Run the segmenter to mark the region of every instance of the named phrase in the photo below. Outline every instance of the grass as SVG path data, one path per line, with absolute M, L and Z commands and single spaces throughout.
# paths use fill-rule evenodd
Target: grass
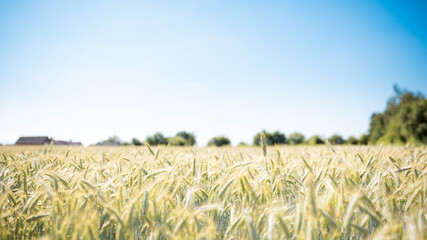
M 49 146 L 45 147 L 0 147 L 0 239 L 25 239 L 34 238 L 57 239 L 425 239 L 427 235 L 426 221 L 427 207 L 427 157 L 425 147 L 320 146 L 282 147 L 263 147 L 220 148 L 128 147 L 110 147 L 72 148 Z

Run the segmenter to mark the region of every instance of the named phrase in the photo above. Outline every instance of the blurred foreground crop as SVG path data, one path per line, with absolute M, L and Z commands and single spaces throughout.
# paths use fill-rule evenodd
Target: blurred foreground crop
M 49 146 L 45 147 L 0 147 L 0 239 L 26 239 L 33 238 L 60 239 L 284 239 L 421 239 L 426 238 L 427 158 L 425 147 L 402 147 L 342 146 L 338 147 L 318 146 L 269 147 L 265 158 L 260 147 L 217 148 L 163 147 L 109 147 L 73 148 Z

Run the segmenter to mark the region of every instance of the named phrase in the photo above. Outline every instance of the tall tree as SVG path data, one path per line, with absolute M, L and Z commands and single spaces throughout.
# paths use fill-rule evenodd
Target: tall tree
M 372 143 L 382 142 L 387 143 L 405 143 L 409 142 L 414 143 L 419 142 L 423 143 L 426 136 L 427 120 L 425 106 L 426 98 L 420 93 L 414 93 L 407 90 L 402 90 L 395 84 L 394 89 L 395 94 L 387 101 L 386 110 L 382 113 L 374 113 L 371 118 L 369 133 L 370 136 L 369 141 Z

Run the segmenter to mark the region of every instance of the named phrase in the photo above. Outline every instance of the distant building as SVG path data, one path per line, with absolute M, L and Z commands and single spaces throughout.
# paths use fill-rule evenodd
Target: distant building
M 103 142 L 102 144 L 98 144 L 96 145 L 103 146 L 121 146 L 121 143 L 119 142 Z
M 53 144 L 56 145 L 60 145 L 75 146 L 80 146 L 83 144 L 80 142 L 72 142 L 70 139 L 70 141 L 54 140 L 53 139 Z
M 72 142 L 71 140 L 69 141 L 55 140 L 46 136 L 35 136 L 33 137 L 20 137 L 15 144 L 16 145 L 47 145 L 51 144 L 56 145 L 77 146 L 81 146 L 82 145 L 81 142 Z
M 46 136 L 37 136 L 33 137 L 20 137 L 15 144 L 16 145 L 47 145 L 51 143 L 51 141 L 53 140 Z

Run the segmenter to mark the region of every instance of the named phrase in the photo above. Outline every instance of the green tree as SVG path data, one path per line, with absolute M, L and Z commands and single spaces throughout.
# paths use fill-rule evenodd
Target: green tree
M 313 145 L 324 144 L 324 142 L 320 136 L 318 135 L 314 135 L 306 142 L 310 145 Z
M 359 144 L 359 140 L 355 137 L 354 136 L 350 136 L 345 142 L 346 144 L 355 145 Z
M 269 145 L 284 144 L 286 143 L 286 138 L 285 134 L 278 131 L 276 131 L 272 134 L 271 138 L 272 144 L 269 144 Z M 269 140 L 271 139 L 267 139 L 267 143 Z
M 133 145 L 137 146 L 141 146 L 142 144 L 142 143 L 139 139 L 135 138 L 131 138 L 133 139 L 131 141 Z
M 379 113 L 374 113 L 371 117 L 369 134 L 370 138 L 369 141 L 374 143 L 376 142 L 384 135 L 385 131 L 385 126 L 383 114 Z
M 177 138 L 179 136 L 185 139 L 186 140 L 186 144 L 184 145 L 192 146 L 196 144 L 196 138 L 194 134 L 193 133 L 189 133 L 185 131 L 181 131 L 176 134 Z
M 253 145 L 256 146 L 260 146 L 261 144 L 261 135 L 262 131 L 259 132 L 254 136 L 253 141 Z M 267 139 L 272 136 L 271 135 L 270 133 L 269 133 L 264 130 L 263 130 L 268 144 L 268 140 Z
M 401 134 L 403 135 L 407 142 L 412 143 L 420 143 L 427 144 L 427 99 L 422 99 L 422 100 L 408 104 L 403 105 L 397 117 L 398 121 L 402 123 L 402 130 Z
M 152 136 L 148 136 L 146 139 L 146 143 L 150 144 L 148 145 L 154 145 L 152 146 L 159 145 L 163 145 L 167 144 L 167 143 L 166 139 L 162 133 L 158 132 Z
M 420 143 L 427 144 L 427 99 L 423 99 L 416 102 L 411 102 L 403 104 L 400 108 L 398 113 L 393 117 L 388 125 L 386 130 L 386 134 L 379 139 L 379 142 L 386 143 L 396 144 L 413 143 Z
M 223 136 L 219 136 L 215 137 L 209 140 L 208 145 L 209 146 L 219 146 L 217 147 L 231 145 L 231 142 L 227 137 Z
M 173 137 L 167 138 L 167 141 L 168 145 L 173 146 L 184 146 L 188 145 L 187 140 L 181 136 L 177 136 Z
M 112 145 L 116 146 L 118 145 L 122 145 L 122 143 L 121 139 L 117 136 L 112 136 L 107 139 L 97 143 L 96 145 L 107 145 L 112 146 Z
M 362 145 L 367 145 L 369 142 L 370 136 L 367 134 L 362 134 L 359 139 L 359 143 Z
M 286 138 L 285 134 L 278 131 L 276 131 L 273 133 L 269 133 L 265 131 L 264 130 L 267 145 L 285 144 L 286 142 Z M 253 141 L 253 145 L 260 146 L 261 134 L 262 131 L 255 135 Z
M 261 132 L 263 131 L 260 132 L 256 134 L 255 133 L 254 139 L 252 143 L 255 146 L 260 146 L 261 144 Z M 267 139 L 267 135 L 270 134 L 264 131 L 265 135 L 266 140 Z
M 329 139 L 328 137 L 328 141 L 332 144 L 343 144 L 344 142 L 344 141 L 343 137 L 337 134 L 332 135 Z
M 405 90 L 401 90 L 396 84 L 393 88 L 395 93 L 387 102 L 385 111 L 382 113 L 374 113 L 371 118 L 369 133 L 371 143 L 383 142 L 388 143 L 404 143 L 411 141 L 419 142 L 419 136 L 412 136 L 416 133 L 410 131 L 410 126 L 405 124 L 407 114 L 411 115 L 415 108 L 422 107 L 414 104 L 420 102 L 425 101 L 425 97 L 420 93 L 415 93 Z M 423 124 L 421 114 L 413 120 L 418 124 Z M 412 110 L 408 110 L 412 104 L 414 106 Z
M 287 143 L 291 145 L 295 145 L 303 143 L 305 140 L 305 136 L 301 133 L 295 132 L 291 134 L 290 134 L 288 138 L 287 139 Z

